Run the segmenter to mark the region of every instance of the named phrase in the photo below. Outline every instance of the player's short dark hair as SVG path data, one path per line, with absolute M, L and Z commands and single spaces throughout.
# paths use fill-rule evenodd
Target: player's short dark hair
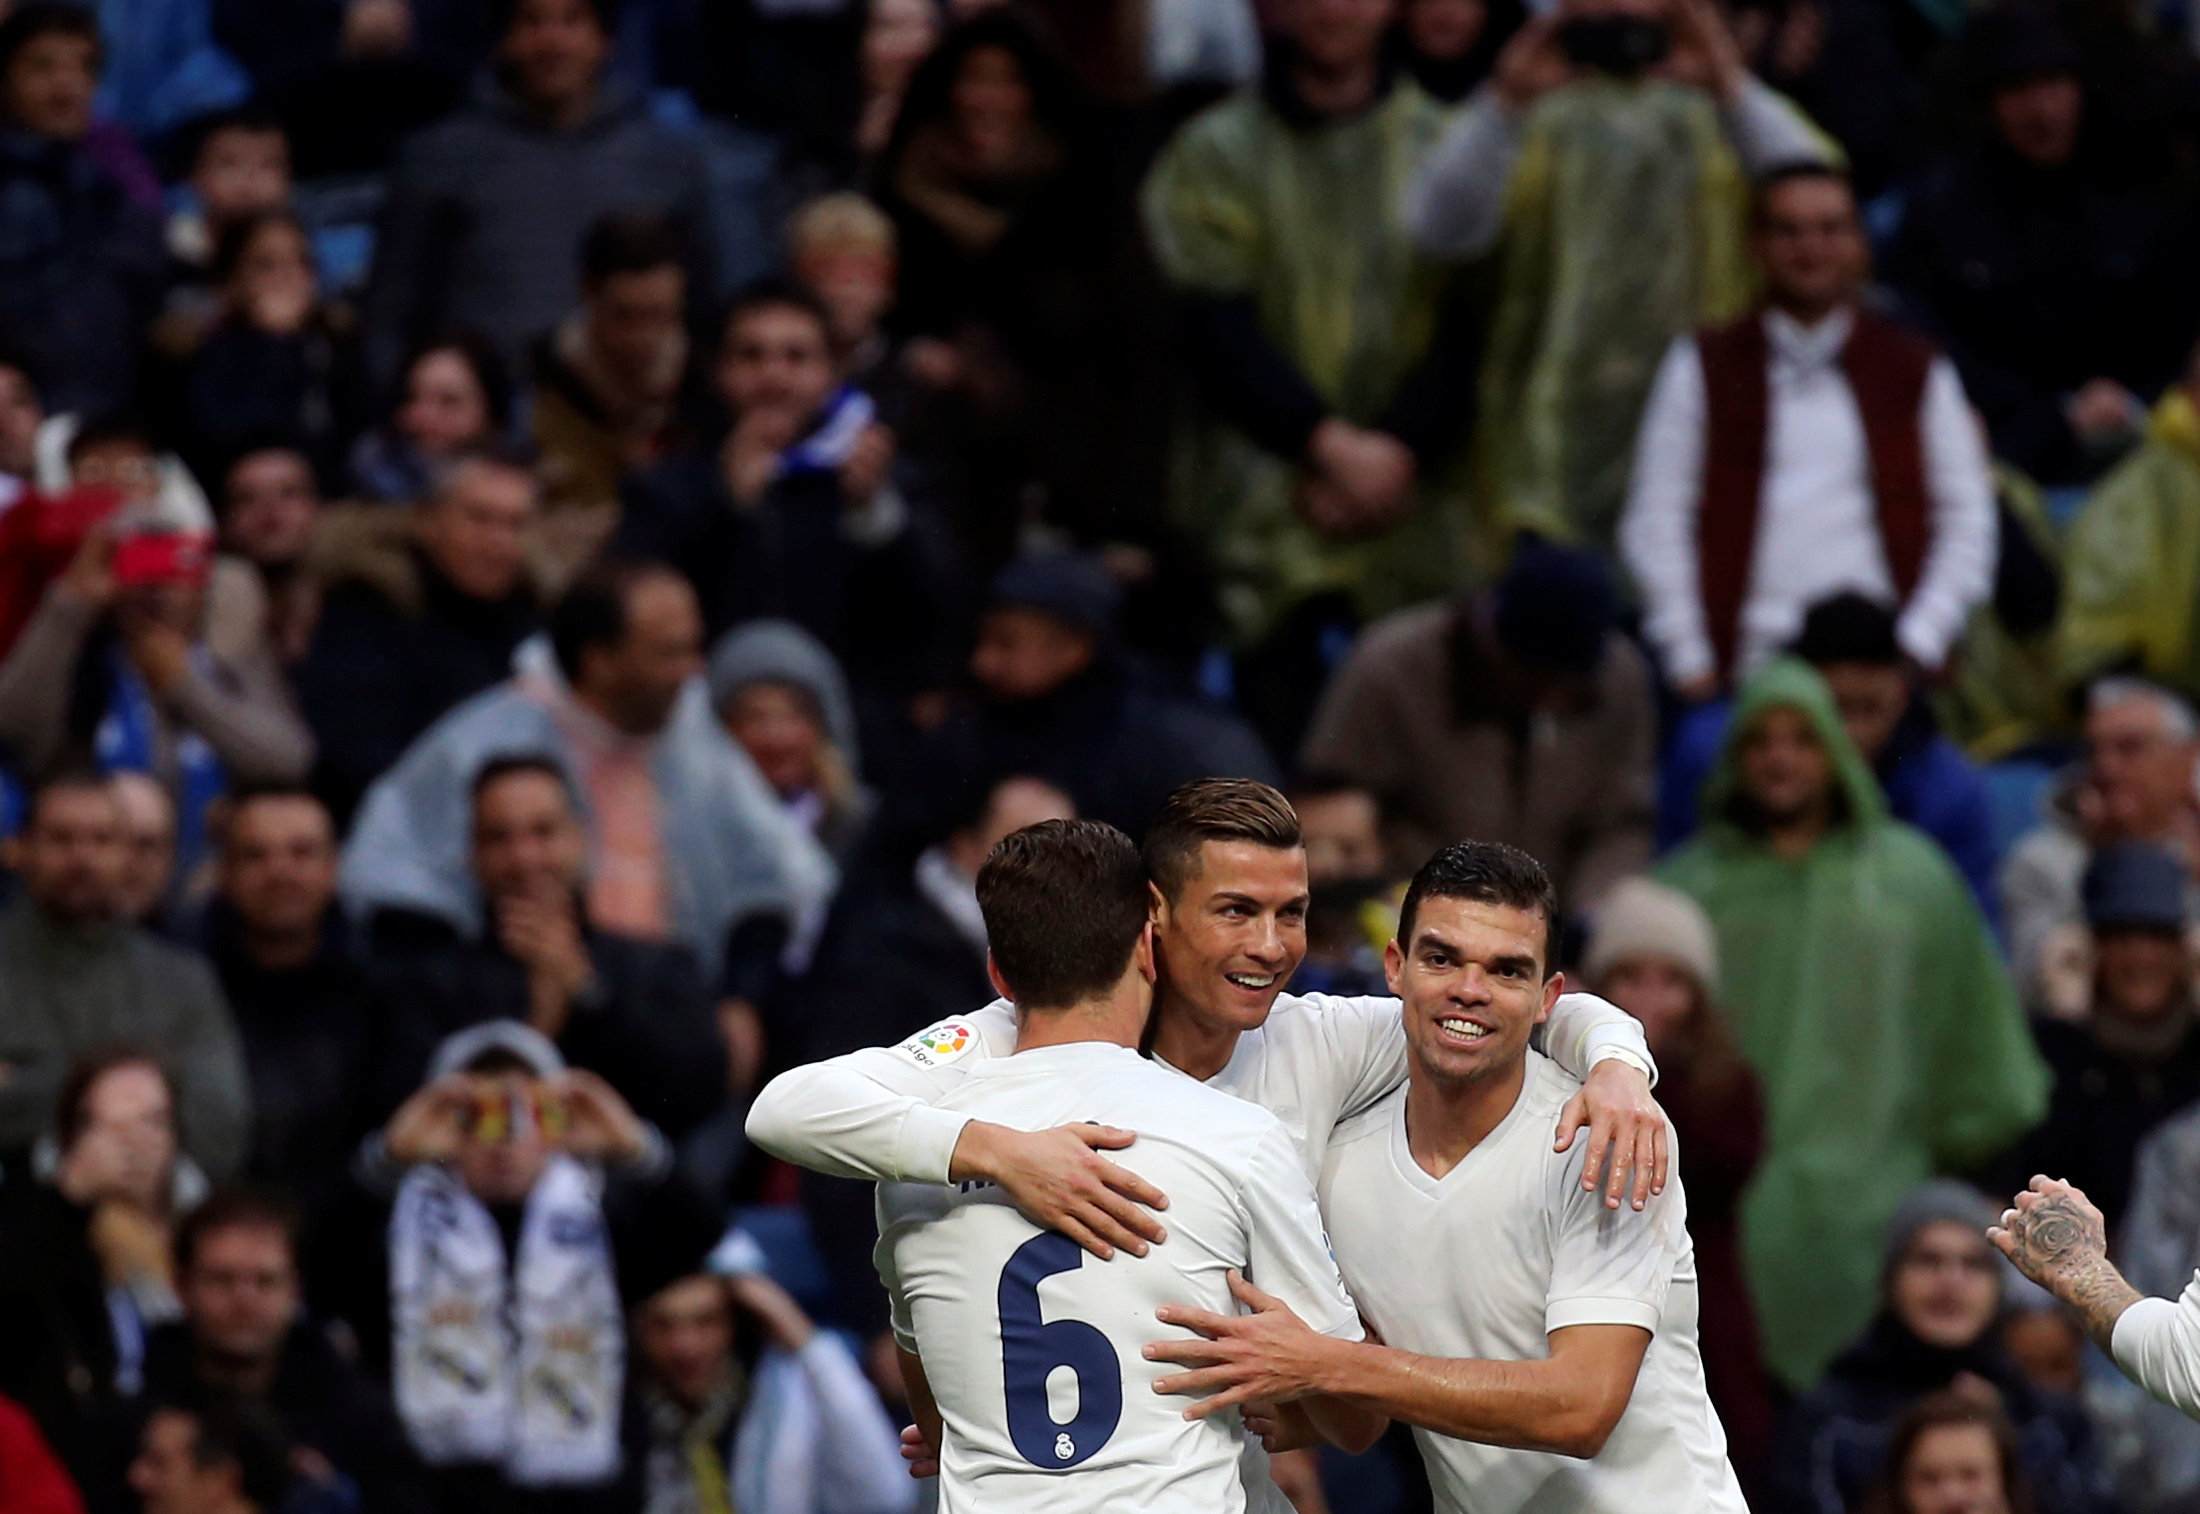
M 270 1188 L 243 1184 L 218 1188 L 179 1221 L 171 1244 L 179 1277 L 189 1272 L 208 1236 L 229 1229 L 250 1229 L 279 1233 L 296 1268 L 300 1223 L 296 1207 L 280 1193 Z
M 632 213 L 612 213 L 597 218 L 588 228 L 581 249 L 583 287 L 595 287 L 614 275 L 650 272 L 668 266 L 685 267 L 685 247 L 676 227 L 667 217 Z
M 1794 160 L 1773 166 L 1751 180 L 1749 204 L 1749 223 L 1752 229 L 1761 228 L 1767 220 L 1772 199 L 1782 188 L 1794 183 L 1812 181 L 1831 183 L 1848 192 L 1853 207 L 1855 200 L 1854 184 L 1848 173 L 1839 167 L 1817 160 Z
M 1196 780 L 1179 787 L 1165 801 L 1146 831 L 1142 856 L 1148 876 L 1172 902 L 1198 869 L 1202 847 L 1209 842 L 1243 842 L 1274 849 L 1293 849 L 1303 844 L 1298 816 L 1285 796 L 1272 786 L 1249 779 L 1220 777 Z
M 1412 878 L 1402 904 L 1396 938 L 1401 948 L 1409 950 L 1419 908 L 1425 899 L 1447 898 L 1540 912 L 1544 922 L 1542 965 L 1546 976 L 1555 967 L 1554 952 L 1558 907 L 1555 887 L 1541 863 L 1523 851 L 1502 843 L 1470 840 L 1454 843 L 1439 850 Z
M 1047 820 L 1012 833 L 997 846 L 979 871 L 976 887 L 993 962 L 1021 1009 L 1061 1009 L 1103 993 L 1121 978 L 1149 918 L 1146 875 L 1137 850 L 1128 837 L 1110 825 L 1092 820 Z

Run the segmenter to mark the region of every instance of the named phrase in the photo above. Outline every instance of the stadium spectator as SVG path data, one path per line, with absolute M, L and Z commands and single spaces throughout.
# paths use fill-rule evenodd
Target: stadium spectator
M 426 1479 L 384 1392 L 333 1347 L 323 1327 L 305 1314 L 297 1218 L 285 1204 L 254 1189 L 216 1190 L 177 1225 L 174 1247 L 181 1320 L 156 1326 L 146 1339 L 143 1372 L 145 1402 L 195 1412 L 240 1405 L 264 1420 L 293 1449 L 307 1451 L 352 1485 L 361 1509 L 401 1514 L 428 1514 Z
M 2200 698 L 2200 650 L 2186 609 L 2200 597 L 2200 548 L 2188 544 L 2200 530 L 2200 346 L 2195 346 L 2184 379 L 2164 390 L 2148 421 L 2145 441 L 2097 486 L 2070 527 L 2066 604 L 2060 624 L 2062 672 L 2075 682 L 2105 671 L 2137 670 L 2190 698 Z
M 2000 1407 L 1954 1390 L 1924 1396 L 1898 1423 L 1889 1443 L 1880 1484 L 1863 1508 L 1865 1514 L 2033 1514 L 2037 1506 L 2022 1469 L 2015 1428 Z
M 2083 917 L 2081 885 L 2088 858 L 2098 848 L 2126 841 L 2160 844 L 2188 861 L 2200 854 L 2200 810 L 2195 810 L 2195 764 L 2200 761 L 2200 719 L 2182 698 L 2162 688 L 2131 679 L 2113 678 L 2096 683 L 2087 694 L 2084 763 L 2063 777 L 2040 824 L 2015 844 L 2002 870 L 2000 883 L 2011 970 L 2032 1009 L 2073 1012 L 2051 988 Z M 2187 913 L 2200 912 L 2200 885 L 2188 885 Z
M 754 1243 L 736 1231 L 712 1254 L 713 1271 L 679 1279 L 640 1304 L 633 1328 L 642 1405 L 648 1424 L 644 1508 L 652 1514 L 712 1506 L 714 1496 L 738 1510 L 769 1514 L 897 1514 L 911 1507 L 918 1490 L 905 1473 L 893 1427 L 848 1347 L 833 1332 L 818 1329 L 798 1304 L 763 1269 Z M 738 1250 L 739 1269 L 718 1274 L 728 1250 Z
M 2123 1219 L 2138 1147 L 2149 1131 L 2200 1095 L 2200 1022 L 2194 1015 L 2194 970 L 2186 942 L 2188 870 L 2178 855 L 2146 843 L 2119 843 L 2094 852 L 2080 887 L 2093 958 L 2090 989 L 2081 1020 L 2036 1020 L 2033 1031 L 2055 1079 L 2047 1116 L 1998 1166 L 1996 1188 L 2020 1189 L 2034 1173 L 2050 1168 L 2082 1186 L 2113 1232 Z
M 1607 887 L 1650 863 L 1655 722 L 1651 677 L 1638 651 L 1616 628 L 1616 595 L 1606 563 L 1590 554 L 1540 543 L 1523 544 L 1498 585 L 1469 597 L 1407 609 L 1366 629 L 1329 685 L 1300 757 L 1305 768 L 1347 777 L 1381 801 L 1390 872 L 1406 877 L 1448 840 L 1465 836 L 1507 842 L 1530 852 L 1548 868 L 1568 914 L 1591 912 Z
M 388 963 L 393 1066 L 400 1093 L 415 1086 L 439 1043 L 469 1025 L 498 1019 L 524 1023 L 555 1044 L 568 1064 L 598 1073 L 629 1104 L 677 1141 L 716 1109 L 728 1086 L 726 1056 L 697 960 L 684 948 L 590 925 L 583 912 L 586 835 L 563 769 L 548 756 L 492 759 L 473 780 L 470 863 L 483 903 L 485 926 L 480 934 L 398 956 Z
M 334 477 L 362 420 L 354 331 L 348 311 L 331 305 L 322 294 L 311 241 L 304 224 L 289 210 L 273 210 L 230 224 L 221 234 L 209 269 L 222 295 L 209 328 L 177 360 L 174 402 L 177 445 L 210 478 L 219 460 L 256 438 L 280 434 L 296 439 L 324 475 Z
M 1490 75 L 1503 48 L 1525 20 L 1526 8 L 1517 0 L 1401 0 L 1392 47 L 1422 90 L 1445 104 L 1456 104 L 1468 98 Z
M 1176 299 L 1181 357 L 1195 378 L 1201 409 L 1182 427 L 1175 510 L 1219 567 L 1224 607 L 1239 648 L 1239 704 L 1277 752 L 1296 750 L 1318 698 L 1323 637 L 1454 588 L 1466 578 L 1464 501 L 1450 470 L 1459 430 L 1474 414 L 1475 338 L 1462 330 L 1434 335 L 1444 286 L 1399 224 L 1393 202 L 1444 126 L 1442 107 L 1382 62 L 1391 0 L 1288 0 L 1264 78 L 1194 119 L 1165 147 L 1143 191 L 1146 231 Z
M 8 1075 L 0 1083 L 0 1153 L 20 1153 L 51 1127 L 69 1070 L 78 1059 L 111 1043 L 133 1043 L 157 1058 L 173 1084 L 184 1147 L 209 1173 L 223 1177 L 242 1161 L 251 1116 L 250 1091 L 234 1027 L 214 976 L 203 959 L 117 919 L 117 901 L 124 864 L 120 814 L 112 789 L 104 780 L 72 775 L 54 778 L 36 792 L 14 850 L 23 892 L 0 913 L 0 1040 Z
M 29 369 L 19 360 L 0 356 L 0 501 L 13 505 L 33 476 L 36 465 L 36 439 L 46 415 L 39 389 Z
M 360 508 L 331 523 L 315 553 L 324 595 L 311 644 L 295 675 L 302 709 L 319 737 L 314 785 L 339 817 L 349 818 L 370 784 L 445 712 L 511 676 L 515 649 L 542 626 L 543 596 L 529 570 L 527 551 L 539 519 L 539 488 L 527 469 L 495 457 L 475 456 L 453 462 L 441 471 L 429 496 L 409 513 Z
M 1619 540 L 1646 601 L 1645 626 L 1666 677 L 1687 699 L 1709 698 L 1793 641 L 1809 608 L 1842 591 L 1859 591 L 1901 605 L 1896 633 L 1903 655 L 1937 670 L 1994 581 L 1996 514 L 1987 457 L 1954 367 L 1927 343 L 1859 304 L 1869 256 L 1855 194 L 1838 170 L 1814 166 L 1776 170 L 1754 190 L 1750 249 L 1765 284 L 1762 302 L 1739 321 L 1679 339 L 1667 350 L 1643 417 Z
M 843 380 L 834 352 L 830 314 L 816 297 L 797 285 L 770 279 L 738 295 L 726 322 L 713 383 L 731 418 L 731 428 L 716 446 L 687 448 L 629 480 L 617 551 L 678 564 L 694 584 L 711 635 L 749 618 L 791 619 L 831 648 L 858 685 L 881 681 L 912 692 L 938 660 L 926 650 L 952 622 L 946 563 L 921 499 L 912 502 L 900 486 L 893 433 L 878 421 L 871 397 Z
M 170 922 L 170 908 L 177 885 L 177 813 L 168 792 L 142 772 L 115 773 L 108 781 L 119 820 L 122 860 L 115 887 L 115 910 L 118 921 L 162 933 Z
M 193 1410 L 161 1405 L 148 1418 L 126 1477 L 145 1514 L 274 1514 L 304 1496 L 290 1460 L 291 1450 L 264 1416 L 227 1403 Z
M 252 1091 L 253 1121 L 243 1169 L 256 1179 L 281 1185 L 296 1198 L 307 1220 L 319 1220 L 341 1190 L 346 1162 L 363 1134 L 387 1109 L 372 1107 L 370 1080 L 379 1064 L 393 1011 L 336 900 L 337 841 L 333 820 L 323 803 L 300 787 L 244 791 L 234 799 L 222 840 L 217 889 L 206 913 L 204 943 L 233 1014 Z
M 515 400 L 502 358 L 483 338 L 462 329 L 423 343 L 406 363 L 398 402 L 384 423 L 360 436 L 349 461 L 353 494 L 370 501 L 417 501 L 427 497 L 441 468 L 468 453 L 499 448 L 511 432 Z
M 790 272 L 819 298 L 830 315 L 836 356 L 844 373 L 880 403 L 888 424 L 900 424 L 893 399 L 903 380 L 892 368 L 900 352 L 884 327 L 898 296 L 898 241 L 893 223 L 873 202 L 858 194 L 842 191 L 808 202 L 789 216 L 786 235 Z
M 266 610 L 263 637 L 280 664 L 288 670 L 305 655 L 320 604 L 320 585 L 306 565 L 324 507 L 314 468 L 304 451 L 287 441 L 262 439 L 247 443 L 221 473 L 220 539 L 224 553 L 254 569 Z
M 1777 166 L 1830 160 L 1829 148 L 1797 111 L 1748 73 L 1717 9 L 1707 0 L 1569 0 L 1525 25 L 1507 46 L 1493 74 L 1422 164 L 1410 188 L 1408 214 L 1425 253 L 1466 262 L 1494 252 L 1499 262 L 1476 445 L 1507 521 L 1608 547 L 1623 503 L 1633 440 L 1661 353 L 1689 329 L 1738 317 L 1748 304 L 1744 249 L 1747 182 Z
M 88 138 L 104 50 L 93 13 L 64 0 L 34 0 L 14 8 L 0 27 L 0 335 L 34 367 L 49 411 L 104 414 L 131 403 L 138 365 L 139 335 L 154 313 L 163 269 L 160 223 L 101 160 Z
M 1112 539 L 1153 523 L 1160 479 L 1158 311 L 1153 278 L 1140 248 L 1116 152 L 1096 132 L 1099 117 L 1069 72 L 1111 48 L 1111 38 L 1090 35 L 1088 53 L 1050 46 L 1026 10 L 994 5 L 955 22 L 914 74 L 872 182 L 897 234 L 898 294 L 891 326 L 904 339 L 932 338 L 932 377 L 958 399 L 964 468 L 963 544 L 984 566 L 995 566 L 1013 550 L 1019 522 L 1035 505 L 1046 521 L 1085 540 Z M 1077 25 L 1098 7 L 1059 7 L 1054 18 Z
M 382 1223 L 354 1260 L 352 1315 L 369 1361 L 389 1361 L 397 1413 L 429 1471 L 437 1509 L 512 1510 L 552 1505 L 580 1513 L 634 1508 L 645 1470 L 623 1445 L 628 1307 L 697 1268 L 716 1235 L 714 1220 L 675 1179 L 665 1141 L 595 1075 L 566 1067 L 553 1045 L 521 1024 L 493 1021 L 462 1031 L 438 1049 L 426 1082 L 361 1154 L 360 1171 Z
M 789 811 L 837 861 L 847 865 L 868 832 L 877 804 L 877 793 L 862 782 L 856 713 L 845 678 L 829 650 L 791 621 L 751 621 L 721 637 L 711 649 L 707 672 L 712 702 L 728 732 L 739 742 Z
M 1180 784 L 1202 776 L 1269 777 L 1273 764 L 1253 733 L 1235 716 L 1161 689 L 1130 657 L 1117 629 L 1118 589 L 1096 556 L 1039 552 L 1003 567 L 992 584 L 969 665 L 976 696 L 953 707 L 912 767 L 919 804 L 952 806 L 972 774 L 1024 773 L 1041 778 L 1071 797 L 1080 816 L 1138 830 Z
M 2015 1425 L 2019 1468 L 2038 1496 L 2041 1514 L 2090 1514 L 2110 1508 L 2094 1431 L 2077 1402 L 2035 1389 L 1999 1345 L 1995 1330 L 2003 1294 L 2003 1268 L 1983 1232 L 1999 1211 L 1984 1195 L 1960 1183 L 1936 1179 L 1907 1195 L 1889 1222 L 1881 1266 L 1878 1311 L 1866 1333 L 1835 1360 L 1824 1379 L 1790 1408 L 1771 1462 L 1772 1506 L 1786 1514 L 1846 1514 L 1883 1475 L 1902 1417 L 1928 1395 L 1952 1390 L 2004 1412 Z
M 1743 1052 L 1765 1083 L 1769 1143 L 1742 1225 L 1744 1253 L 1770 1370 L 1792 1390 L 1807 1386 L 1869 1316 L 1874 1260 L 1869 1233 L 1913 1185 L 1940 1169 L 1987 1160 L 2036 1122 L 2046 1107 L 2047 1080 L 1985 923 L 1954 868 L 1925 835 L 1890 817 L 1876 782 L 1844 730 L 1828 687 L 1805 663 L 1779 658 L 1744 684 L 1722 758 L 1705 790 L 1705 831 L 1662 865 L 1661 877 L 1702 904 L 1717 932 L 1723 991 Z
M 1286 797 L 1298 816 L 1310 888 L 1306 917 L 1306 952 L 1287 990 L 1293 994 L 1388 995 L 1380 952 L 1395 931 L 1399 883 L 1388 867 L 1381 831 L 1381 812 L 1377 797 L 1337 774 L 1307 773 L 1291 784 Z
M 211 271 L 221 239 L 236 226 L 257 217 L 289 209 L 293 186 L 289 145 L 280 122 L 252 105 L 207 116 L 193 123 L 191 136 L 195 139 L 185 180 L 185 203 L 169 215 L 163 236 L 171 259 L 171 282 L 164 315 L 204 316 L 219 297 Z
M 938 41 L 942 23 L 939 9 L 927 0 L 875 0 L 866 7 L 858 54 L 858 83 L 860 98 L 852 140 L 859 163 L 870 164 L 884 151 L 901 112 L 909 82 Z
M 1892 816 L 1923 831 L 1941 846 L 1963 875 L 1990 922 L 1999 918 L 2001 900 L 1994 881 L 2000 858 L 1988 794 L 1979 769 L 1938 728 L 1934 713 L 1900 644 L 1897 615 L 1879 600 L 1846 590 L 1809 606 L 1791 653 L 1814 666 L 1828 684 L 1848 734 L 1878 780 Z M 1731 711 L 1726 701 L 1712 701 L 1685 713 L 1670 737 L 1661 762 L 1659 818 L 1660 840 L 1675 845 L 1695 831 L 1699 791 L 1716 758 Z
M 628 473 L 656 462 L 680 440 L 695 398 L 685 390 L 690 376 L 690 351 L 686 326 L 687 272 L 681 245 L 670 223 L 658 217 L 609 216 L 590 226 L 580 249 L 580 308 L 539 341 L 532 352 L 532 427 L 549 509 L 583 511 L 589 527 L 574 542 L 585 560 L 616 525 L 620 483 Z
M 1624 879 L 1609 892 L 1595 916 L 1595 929 L 1582 964 L 1582 984 L 1640 1019 L 1660 1073 L 1658 1097 L 1674 1127 L 1690 1209 L 1688 1221 L 1701 1293 L 1699 1339 L 1707 1387 L 1727 1437 L 1730 1456 L 1745 1486 L 1754 1489 L 1764 1468 L 1773 1422 L 1773 1401 L 1745 1276 L 1739 1228 L 1740 1196 L 1762 1160 L 1766 1138 L 1762 1089 L 1718 1004 L 1720 985 L 1718 942 L 1711 920 L 1691 897 L 1649 878 Z
M 0 1389 L 30 1410 L 81 1486 L 90 1487 L 102 1467 L 102 1419 L 141 1386 L 145 1330 L 175 1312 L 168 1230 L 174 1215 L 204 1191 L 204 1177 L 178 1154 L 175 1116 L 168 1080 L 147 1054 L 118 1047 L 74 1064 L 56 1111 L 50 1178 L 9 1182 L 0 1209 L 0 1327 L 9 1345 L 0 1355 Z
M 239 611 L 238 589 L 251 595 L 250 576 L 220 571 L 198 531 L 169 531 L 127 506 L 87 532 L 67 570 L 53 583 L 0 667 L 0 739 L 33 778 L 91 761 L 106 771 L 147 771 L 171 791 L 179 815 L 183 866 L 193 867 L 204 854 L 209 807 L 231 783 L 284 782 L 303 778 L 314 756 L 313 734 L 296 713 L 256 614 Z M 136 466 L 154 467 L 148 453 Z
M 407 910 L 470 937 L 483 929 L 485 912 L 469 854 L 474 783 L 494 758 L 529 753 L 552 756 L 584 803 L 589 822 L 586 917 L 592 928 L 685 943 L 703 963 L 710 982 L 723 964 L 729 932 L 754 916 L 771 916 L 793 929 L 817 918 L 829 895 L 834 872 L 821 847 L 789 819 L 749 758 L 716 722 L 701 677 L 701 616 L 686 581 L 664 567 L 611 564 L 584 576 L 555 607 L 547 641 L 522 646 L 517 677 L 477 696 L 432 727 L 370 791 L 348 843 L 341 883 L 348 900 L 363 912 Z
M 2032 0 L 2015 0 L 1990 9 L 1965 41 L 1985 98 L 1985 138 L 1975 149 L 1942 157 L 1913 189 L 1888 265 L 1894 282 L 1947 343 L 1999 455 L 2048 483 L 2083 483 L 2134 439 L 2146 416 L 2138 395 L 2169 377 L 2192 333 L 2175 292 L 2185 280 L 2161 214 L 2112 149 L 2088 142 L 2091 101 L 2080 77 L 2085 62 L 2054 6 Z
M 394 172 L 364 307 L 367 366 L 374 382 L 394 387 L 404 355 L 426 335 L 459 318 L 487 335 L 509 372 L 521 372 L 528 345 L 563 319 L 576 284 L 585 231 L 613 211 L 677 215 L 690 245 L 698 299 L 714 293 L 704 170 L 696 145 L 655 122 L 642 103 L 605 77 L 613 40 L 610 9 L 587 0 L 516 0 L 503 15 L 496 76 L 468 107 L 409 141 Z

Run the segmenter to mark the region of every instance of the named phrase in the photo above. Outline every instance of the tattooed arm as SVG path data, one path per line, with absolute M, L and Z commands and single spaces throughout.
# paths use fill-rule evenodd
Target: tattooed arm
M 2016 1196 L 2013 1207 L 2004 1213 L 2001 1225 L 1988 1230 L 1989 1238 L 2032 1280 L 2048 1290 L 2078 1315 L 2091 1339 L 2113 1356 L 2112 1341 L 2117 1323 L 2128 1308 L 2142 1299 L 2108 1259 L 2104 1217 L 2080 1190 L 2062 1181 L 2035 1175 L 2028 1189 Z

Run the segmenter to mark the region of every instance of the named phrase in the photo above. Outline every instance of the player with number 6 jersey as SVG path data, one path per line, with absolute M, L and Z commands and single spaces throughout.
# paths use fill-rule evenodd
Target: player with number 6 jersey
M 973 1068 L 947 1101 L 972 1117 L 1027 1131 L 1093 1121 L 1140 1131 L 1126 1164 L 1169 1196 L 1167 1241 L 1138 1256 L 1122 1250 L 1105 1260 L 1023 1217 L 1006 1191 L 989 1182 L 882 1187 L 878 1257 L 917 1419 L 939 1454 L 942 1514 L 987 1510 L 1237 1514 L 1247 1506 L 1240 1466 L 1244 1427 L 1235 1411 L 1192 1421 L 1152 1386 L 1164 1370 L 1144 1353 L 1170 1333 L 1155 1312 L 1189 1298 L 1229 1311 L 1233 1273 L 1281 1298 L 1314 1329 L 1350 1341 L 1363 1334 L 1324 1237 L 1312 1182 L 1292 1139 L 1275 1115 L 1144 1058 L 1137 1051 L 1152 1004 L 1155 973 L 1144 868 L 1127 836 L 1095 821 L 1049 821 L 1010 835 L 989 858 L 977 879 L 995 983 L 1016 1005 L 1016 1050 Z M 1323 1398 L 1306 1403 L 1316 1430 L 1359 1449 L 1380 1432 L 1379 1418 Z
M 1168 1240 L 1141 1258 L 1122 1252 L 1104 1263 L 1059 1233 L 1038 1230 L 995 1185 L 893 1185 L 881 1188 L 879 1263 L 902 1347 L 920 1356 L 944 1417 L 941 1508 L 949 1514 L 980 1506 L 963 1495 L 982 1486 L 985 1509 L 1187 1511 L 1220 1514 L 1246 1505 L 1239 1470 L 1243 1434 L 1235 1414 L 1188 1422 L 1180 1401 L 1157 1397 L 1150 1384 L 1170 1369 L 1141 1356 L 1147 1343 L 1180 1334 L 1155 1323 L 1156 1307 L 1192 1301 L 1220 1313 L 1234 1310 L 1226 1275 L 1235 1268 L 1324 1333 L 1357 1341 L 1363 1333 L 1324 1240 L 1314 1191 L 1288 1135 L 1274 1115 L 1143 1058 L 1126 1046 L 1089 1042 L 1021 1051 L 977 1066 L 942 1106 L 1011 1127 L 1036 1130 L 1085 1119 L 1141 1132 L 1122 1161 L 1169 1195 Z

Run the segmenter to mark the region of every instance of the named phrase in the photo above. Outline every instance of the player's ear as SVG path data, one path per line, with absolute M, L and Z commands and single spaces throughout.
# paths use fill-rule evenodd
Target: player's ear
M 1005 979 L 1001 974 L 992 955 L 989 950 L 986 961 L 986 970 L 989 981 L 997 994 L 1003 999 L 1013 1002 L 1015 995 Z
M 1542 1024 L 1554 1010 L 1557 1000 L 1566 990 L 1565 974 L 1561 971 L 1554 971 L 1547 978 L 1544 985 L 1541 1005 L 1537 1014 L 1535 1023 Z
M 1166 896 L 1158 884 L 1149 879 L 1149 918 L 1157 925 L 1165 921 L 1169 906 Z
M 1405 953 L 1399 941 L 1394 936 L 1385 946 L 1383 962 L 1386 985 L 1392 995 L 1402 997 L 1401 983 L 1405 961 Z
M 1141 977 L 1149 985 L 1156 984 L 1158 975 L 1155 946 L 1155 926 L 1150 917 L 1141 933 L 1134 951 L 1134 960 Z

